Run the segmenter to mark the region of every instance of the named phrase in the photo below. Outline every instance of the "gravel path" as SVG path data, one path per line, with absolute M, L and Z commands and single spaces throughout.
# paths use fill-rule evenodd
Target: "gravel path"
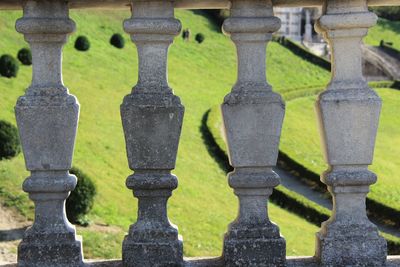
M 288 189 L 297 193 L 301 195 L 319 205 L 332 210 L 332 204 L 331 199 L 327 199 L 323 194 L 314 190 L 307 185 L 302 182 L 296 177 L 289 173 L 283 170 L 277 168 L 273 170 L 280 176 L 281 180 L 281 184 Z M 381 222 L 371 219 L 374 224 L 378 226 L 379 230 L 385 233 L 390 234 L 399 238 L 400 238 L 400 233 L 399 229 L 393 226 L 389 226 L 381 223 Z
M 16 252 L 18 244 L 27 226 L 32 224 L 17 212 L 9 208 L 5 207 L 0 203 L 0 265 L 7 263 L 16 262 L 17 258 Z

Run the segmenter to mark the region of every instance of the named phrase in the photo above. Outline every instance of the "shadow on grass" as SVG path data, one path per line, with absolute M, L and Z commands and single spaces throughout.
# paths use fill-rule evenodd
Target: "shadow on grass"
M 218 10 L 191 10 L 194 14 L 199 15 L 204 17 L 210 22 L 210 26 L 211 30 L 216 31 L 214 32 L 222 33 L 222 28 L 223 20 L 219 18 L 218 19 L 217 13 L 220 11 Z M 193 34 L 196 34 L 194 33 L 196 32 L 192 31 Z
M 230 166 L 228 158 L 225 152 L 222 150 L 220 148 L 216 143 L 212 135 L 207 126 L 207 122 L 210 111 L 210 110 L 211 109 L 207 110 L 203 116 L 201 121 L 201 125 L 199 129 L 201 133 L 203 142 L 210 156 L 218 163 L 219 167 L 227 173 L 233 170 L 234 169 Z
M 319 227 L 323 221 L 327 220 L 329 216 L 321 212 L 313 207 L 300 202 L 292 196 L 275 189 L 273 194 L 271 195 L 270 200 L 278 206 L 295 214 L 307 221 Z M 206 147 L 209 154 L 218 164 L 220 168 L 226 172 L 229 172 L 233 170 L 229 163 L 228 157 L 225 152 L 221 149 L 215 141 L 210 131 L 207 126 L 208 117 L 211 110 L 209 109 L 203 115 L 199 129 L 202 135 L 203 142 Z M 289 172 L 299 178 L 303 178 L 302 175 L 306 175 L 313 189 L 317 191 L 326 192 L 326 187 L 319 179 L 319 175 L 312 172 L 307 169 L 281 152 L 279 155 L 278 166 L 282 169 L 284 166 L 284 171 Z M 387 239 L 388 255 L 398 255 L 400 252 L 400 242 Z M 371 207 L 371 206 L 376 205 L 375 210 L 387 208 L 376 202 L 371 203 L 371 199 L 367 199 L 367 206 Z M 372 217 L 385 226 L 387 224 L 381 218 L 377 218 L 369 214 L 370 217 Z M 396 216 L 392 210 L 385 210 L 386 213 L 390 214 L 389 218 L 395 218 Z M 286 161 L 283 166 L 282 164 L 285 159 Z M 287 165 L 288 161 L 290 162 L 289 166 Z
M 398 34 L 400 34 L 400 21 L 391 21 L 383 19 L 379 19 L 378 21 L 378 25 L 385 29 L 390 30 Z M 388 41 L 390 41 L 389 39 Z

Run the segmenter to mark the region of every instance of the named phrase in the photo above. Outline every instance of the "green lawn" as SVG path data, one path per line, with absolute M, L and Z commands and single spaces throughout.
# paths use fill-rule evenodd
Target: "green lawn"
M 134 45 L 130 44 L 126 35 L 127 46 L 121 51 L 107 44 L 114 32 L 123 33 L 121 26 L 122 20 L 130 16 L 128 11 L 71 11 L 71 16 L 77 23 L 78 31 L 66 46 L 64 56 L 64 79 L 71 92 L 77 96 L 81 105 L 81 110 L 77 141 L 73 163 L 93 178 L 99 191 L 93 210 L 89 216 L 93 222 L 112 226 L 109 230 L 96 227 L 78 230 L 83 235 L 85 255 L 92 258 L 97 257 L 111 258 L 120 256 L 121 241 L 126 230 L 136 217 L 136 201 L 129 190 L 125 188 L 125 179 L 131 172 L 128 168 L 119 111 L 119 107 L 123 97 L 135 83 L 137 78 L 137 57 Z M 177 11 L 177 17 L 183 22 L 183 28 L 190 28 L 193 33 L 202 32 L 206 38 L 203 44 L 199 45 L 195 42 L 185 43 L 179 37 L 170 50 L 169 65 L 169 77 L 171 85 L 186 107 L 182 136 L 178 153 L 177 167 L 174 173 L 178 176 L 180 185 L 169 202 L 169 218 L 177 225 L 184 239 L 185 256 L 219 255 L 222 247 L 222 238 L 229 222 L 233 220 L 237 211 L 237 200 L 227 183 L 224 173 L 208 152 L 203 142 L 200 130 L 202 116 L 211 107 L 219 104 L 235 82 L 236 64 L 234 48 L 230 40 L 215 30 L 207 19 L 188 11 Z M 268 50 L 268 74 L 270 82 L 280 91 L 287 91 L 296 88 L 325 84 L 329 76 L 329 72 L 304 61 L 276 43 L 272 43 Z M 283 235 L 287 238 L 288 255 L 312 255 L 314 250 L 314 234 L 318 229 L 302 219 L 271 204 L 270 209 L 271 218 L 280 225 Z M 6 204 L 17 206 L 26 216 L 33 217 L 32 204 L 21 190 L 22 181 L 28 174 L 25 170 L 22 154 L 14 159 L 0 162 L 0 194 Z M 15 123 L 13 108 L 18 96 L 22 94 L 30 82 L 31 67 L 21 66 L 17 80 L 0 77 L 1 119 Z M 0 12 L 0 25 L 2 40 L 0 44 L 0 54 L 16 54 L 19 49 L 27 46 L 22 36 L 14 31 L 15 19 L 20 16 L 20 12 Z M 90 38 L 91 48 L 87 53 L 78 52 L 73 47 L 74 38 L 82 34 Z
M 377 138 L 373 164 L 370 169 L 378 175 L 378 182 L 371 187 L 370 198 L 396 209 L 400 211 L 400 180 L 396 178 L 399 171 L 400 161 L 398 157 L 400 146 L 400 119 L 398 115 L 400 111 L 400 92 L 393 89 L 378 89 L 377 92 L 383 100 L 383 106 Z M 289 102 L 287 105 L 286 115 L 283 129 L 280 149 L 287 154 L 293 159 L 316 173 L 320 173 L 328 168 L 324 161 L 322 155 L 316 116 L 314 109 L 314 104 L 316 97 L 310 97 L 300 98 Z
M 386 42 L 393 42 L 393 47 L 399 50 L 400 50 L 400 21 L 391 21 L 383 19 L 379 19 L 377 25 L 370 29 L 365 41 L 366 44 L 375 46 L 379 46 L 380 41 L 383 40 Z

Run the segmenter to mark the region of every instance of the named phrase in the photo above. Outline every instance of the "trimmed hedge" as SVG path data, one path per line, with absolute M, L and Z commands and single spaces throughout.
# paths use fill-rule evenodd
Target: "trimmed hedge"
M 223 124 L 222 120 L 220 120 L 221 116 L 220 113 L 221 111 L 219 106 L 216 106 L 207 111 L 207 118 L 206 123 L 208 130 L 209 130 L 212 137 L 216 144 L 221 150 L 223 154 L 221 155 L 224 157 L 228 157 L 227 152 L 228 151 L 226 143 L 223 137 L 223 135 L 220 131 L 221 128 L 222 130 L 222 124 Z
M 324 91 L 326 86 L 318 86 L 320 87 L 302 88 L 283 93 L 282 96 L 285 101 L 289 101 L 297 98 L 311 96 L 315 95 L 323 91 Z
M 298 98 L 311 96 L 316 95 L 321 92 L 325 90 L 326 86 L 327 85 L 320 85 L 322 86 L 310 87 L 301 87 L 287 92 L 283 92 L 282 95 L 285 101 L 289 101 Z M 375 88 L 385 88 L 400 89 L 400 81 L 395 81 L 387 80 L 385 81 L 373 81 L 368 83 L 370 87 Z
M 281 37 L 277 39 L 279 43 L 287 48 L 300 57 L 309 62 L 319 66 L 329 71 L 331 70 L 331 65 L 330 61 L 324 58 L 318 56 L 312 53 L 300 45 L 296 43 L 291 40 L 284 37 Z
M 6 54 L 7 55 L 2 55 L 0 58 L 0 75 L 1 75 L 8 78 L 15 77 L 17 77 L 18 69 L 19 71 L 19 66 L 17 60 L 15 59 L 10 55 Z
M 89 176 L 88 176 L 79 169 L 74 166 L 69 172 L 77 177 L 77 183 L 76 188 L 72 191 L 70 195 L 66 201 L 66 211 L 68 219 L 73 223 L 78 224 L 85 226 L 89 224 L 88 223 L 84 216 L 93 208 L 94 198 L 97 192 L 96 188 Z
M 32 65 L 32 55 L 30 50 L 26 48 L 21 48 L 23 49 L 20 49 L 17 55 L 18 60 L 24 65 L 28 65 L 26 66 Z
M 331 212 L 327 209 L 318 205 L 305 197 L 282 186 L 274 187 L 274 192 L 270 198 L 272 202 L 283 208 L 287 209 L 319 227 L 321 222 L 326 221 L 330 216 Z M 292 174 L 311 183 L 314 188 L 322 192 L 326 192 L 326 185 L 321 182 L 319 175 L 309 170 L 280 151 L 278 159 L 278 166 L 286 170 L 290 170 Z M 206 123 L 211 135 L 215 140 L 214 143 L 220 146 L 221 154 L 226 158 L 221 161 L 228 162 L 226 153 L 227 149 L 220 130 L 220 111 L 219 107 L 215 107 L 208 111 L 208 119 Z M 367 208 L 370 213 L 372 210 L 377 211 L 379 210 L 388 216 L 381 217 L 371 216 L 382 221 L 399 216 L 397 211 L 367 198 Z M 387 241 L 388 245 L 388 253 L 391 255 L 396 255 L 400 253 L 400 240 L 397 238 L 388 234 L 381 233 Z M 368 83 L 372 87 L 389 88 L 400 88 L 400 81 L 381 81 Z M 282 95 L 286 99 L 295 95 L 299 97 L 309 96 L 300 94 L 307 90 L 303 88 Z M 318 93 L 324 89 L 317 87 L 310 91 Z M 295 170 L 293 174 L 293 169 Z
M 227 19 L 229 17 L 230 11 L 229 9 L 208 9 L 204 10 L 201 10 L 208 16 L 209 16 L 218 27 L 220 29 L 222 26 L 226 18 Z
M 274 193 L 270 196 L 271 201 L 279 206 L 296 214 L 310 222 L 315 225 L 320 226 L 322 222 L 323 222 L 329 219 L 331 212 L 330 210 L 324 207 L 317 205 L 303 196 L 286 188 L 282 186 L 277 186 L 279 187 L 274 188 Z
M 389 80 L 387 81 L 373 81 L 368 83 L 368 85 L 372 88 L 378 88 L 376 89 L 383 88 L 400 89 L 400 81 L 396 80 L 392 81 L 393 80 Z
M 394 57 L 399 60 L 400 60 L 400 51 L 395 48 L 389 43 L 387 43 L 382 40 L 380 43 L 380 48 L 384 50 L 387 53 L 393 57 Z
M 204 34 L 200 33 L 197 33 L 195 37 L 195 39 L 200 45 L 205 39 L 205 38 Z
M 318 225 L 329 218 L 330 211 L 327 209 L 316 204 L 304 197 L 282 186 L 279 186 L 274 189 L 274 194 L 271 195 L 271 201 L 283 208 L 287 209 L 300 216 L 305 218 L 308 221 L 314 224 Z M 207 118 L 206 125 L 216 145 L 218 145 L 221 151 L 220 156 L 222 161 L 229 165 L 229 168 L 233 168 L 229 164 L 227 153 L 227 147 L 221 133 L 220 110 L 219 106 L 217 106 L 207 111 Z M 228 166 L 224 168 L 228 170 Z
M 311 186 L 316 190 L 320 192 L 326 192 L 326 185 L 320 181 L 320 175 L 310 170 L 293 159 L 282 151 L 279 151 L 278 161 L 277 165 L 282 169 L 289 172 L 293 175 L 297 177 L 307 183 Z M 399 226 L 400 226 L 400 211 L 373 200 L 367 197 L 366 201 L 367 209 L 369 216 L 374 218 L 383 222 L 391 222 Z M 369 82 L 369 86 L 375 88 L 387 88 L 400 89 L 400 81 L 378 81 L 376 82 Z M 299 97 L 309 96 L 308 94 L 300 96 L 302 90 L 289 92 L 289 94 L 294 94 L 298 92 Z M 282 96 L 287 100 L 286 93 Z
M 124 47 L 125 43 L 125 41 L 122 35 L 118 33 L 114 34 L 113 34 L 110 40 L 110 44 L 117 48 L 122 49 Z
M 306 182 L 315 189 L 320 192 L 326 193 L 326 185 L 320 181 L 320 175 L 313 172 L 289 157 L 289 156 L 280 150 L 279 151 L 277 165 L 280 168 L 286 171 L 291 173 L 294 176 Z
M 396 89 L 400 90 L 400 81 L 398 80 L 394 81 L 393 82 L 393 83 L 391 87 L 389 88 Z
M 183 40 L 188 41 L 190 40 L 191 32 L 189 28 L 186 28 L 188 29 L 184 29 L 182 32 L 182 35 L 181 35 L 183 39 Z
M 75 48 L 79 51 L 85 51 L 89 50 L 90 46 L 90 44 L 89 39 L 85 36 L 80 36 L 76 39 L 75 44 Z
M 400 20 L 400 7 L 393 6 L 389 7 L 387 7 L 381 6 L 383 7 L 375 7 L 371 8 L 378 16 L 393 21 Z
M 400 245 L 398 239 L 398 238 L 388 234 L 381 232 L 380 231 L 380 235 L 386 239 L 387 243 L 388 256 L 389 255 L 399 255 L 400 253 Z
M 200 129 L 204 143 L 208 151 L 216 161 L 219 165 L 219 167 L 227 173 L 233 171 L 233 169 L 229 162 L 229 160 L 226 151 L 225 146 L 220 146 L 226 143 L 221 139 L 215 137 L 221 137 L 221 134 L 213 132 L 220 127 L 211 127 L 208 125 L 212 124 L 214 119 L 218 119 L 216 109 L 209 109 L 203 116 Z
M 329 210 L 316 204 L 304 197 L 282 186 L 274 187 L 274 194 L 271 195 L 271 201 L 281 207 L 291 211 L 296 214 L 304 218 L 311 223 L 318 225 L 329 218 L 330 212 Z M 214 139 L 214 143 L 220 148 L 219 160 L 228 165 L 224 169 L 233 169 L 229 164 L 227 153 L 227 147 L 221 133 L 220 110 L 219 106 L 217 106 L 206 112 L 207 117 L 206 124 L 211 136 Z
M 20 153 L 21 149 L 17 128 L 13 125 L 5 121 L 1 120 L 0 123 L 0 160 L 5 159 L 9 159 L 14 157 Z

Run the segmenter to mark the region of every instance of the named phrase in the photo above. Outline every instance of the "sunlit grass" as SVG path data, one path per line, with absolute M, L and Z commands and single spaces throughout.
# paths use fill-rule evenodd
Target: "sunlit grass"
M 94 207 L 89 217 L 93 222 L 112 225 L 116 234 L 105 233 L 92 229 L 78 230 L 84 236 L 84 249 L 87 256 L 109 258 L 120 257 L 123 234 L 136 217 L 136 201 L 125 185 L 125 178 L 133 172 L 128 167 L 119 111 L 123 96 L 129 93 L 137 78 L 137 57 L 135 48 L 126 34 L 126 47 L 121 51 L 109 45 L 109 39 L 113 33 L 122 32 L 122 21 L 130 16 L 128 11 L 90 11 L 71 11 L 71 16 L 77 22 L 78 30 L 71 38 L 64 51 L 64 80 L 71 93 L 77 96 L 81 105 L 79 126 L 73 164 L 92 177 L 98 189 Z M 185 256 L 217 255 L 221 253 L 223 235 L 229 223 L 235 218 L 237 210 L 237 200 L 227 183 L 225 174 L 208 152 L 203 142 L 200 130 L 202 116 L 211 107 L 219 104 L 235 82 L 236 72 L 236 58 L 233 44 L 228 38 L 216 31 L 207 19 L 188 11 L 177 11 L 177 16 L 182 22 L 184 28 L 190 28 L 193 34 L 201 31 L 205 36 L 205 41 L 200 45 L 193 41 L 185 44 L 179 36 L 171 48 L 169 60 L 169 76 L 170 84 L 181 99 L 186 108 L 182 134 L 175 173 L 180 183 L 169 202 L 169 217 L 179 228 L 184 240 Z M 268 49 L 268 78 L 278 92 L 300 87 L 325 84 L 329 76 L 328 72 L 301 59 L 276 43 L 271 43 Z M 270 211 L 272 220 L 278 223 L 287 241 L 288 255 L 312 255 L 314 250 L 314 234 L 318 228 L 290 213 L 271 204 Z M 22 154 L 13 160 L 0 162 L 0 187 L 8 194 L 3 194 L 3 200 L 15 205 L 30 218 L 33 213 L 31 203 L 21 189 L 22 180 L 29 174 L 25 171 Z M 18 96 L 22 95 L 30 82 L 31 67 L 21 66 L 17 79 L 0 78 L 0 118 L 15 123 L 13 107 Z M 0 54 L 16 54 L 19 49 L 27 46 L 21 35 L 14 31 L 15 19 L 20 16 L 20 12 L 0 12 L 1 43 Z M 87 35 L 92 45 L 87 53 L 77 52 L 72 46 L 77 35 Z M 10 194 L 14 200 L 9 199 Z
M 398 115 L 400 112 L 400 92 L 393 89 L 376 89 L 383 101 L 383 105 L 377 138 L 373 164 L 370 169 L 378 175 L 378 182 L 371 187 L 370 198 L 396 209 L 400 210 L 400 181 L 397 177 L 398 170 L 400 165 L 400 160 L 398 156 L 400 147 L 400 118 Z M 315 97 L 305 97 L 288 102 L 280 149 L 300 164 L 317 173 L 321 173 L 328 168 L 324 161 L 321 148 L 316 115 L 314 108 Z

